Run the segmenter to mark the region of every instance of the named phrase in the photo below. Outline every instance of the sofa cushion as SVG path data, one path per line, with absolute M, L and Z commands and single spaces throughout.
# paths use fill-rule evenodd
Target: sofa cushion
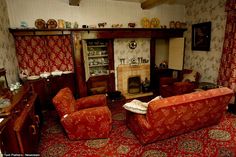
M 146 114 L 148 105 L 150 102 L 155 101 L 163 98 L 160 96 L 158 96 L 154 98 L 147 103 L 146 102 L 142 102 L 138 100 L 135 99 L 130 102 L 123 105 L 124 108 L 129 111 L 136 113 L 142 114 Z
M 183 74 L 183 78 L 182 82 L 195 82 L 196 81 L 197 73 L 196 71 L 193 71 L 190 73 Z
M 53 99 L 52 101 L 60 117 L 62 117 L 67 114 L 69 114 L 76 111 L 76 102 L 73 95 L 71 91 L 68 87 L 61 89 L 56 95 Z
M 134 100 L 136 99 L 132 100 L 132 101 L 125 104 L 123 106 L 126 110 L 136 113 L 142 114 L 146 114 L 147 110 L 148 103 L 142 102 L 138 100 Z

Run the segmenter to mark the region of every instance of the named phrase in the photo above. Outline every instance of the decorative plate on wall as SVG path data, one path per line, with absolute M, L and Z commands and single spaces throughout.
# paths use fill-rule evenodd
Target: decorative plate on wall
M 57 21 L 53 19 L 49 19 L 47 22 L 47 28 L 49 29 L 53 29 L 57 27 Z
M 141 19 L 141 26 L 144 28 L 150 28 L 150 20 L 147 18 L 145 17 Z
M 131 42 L 130 40 L 129 47 L 131 49 L 135 49 L 137 46 L 137 42 L 133 40 Z
M 36 19 L 35 23 L 35 27 L 39 29 L 45 29 L 46 27 L 46 22 L 42 19 Z

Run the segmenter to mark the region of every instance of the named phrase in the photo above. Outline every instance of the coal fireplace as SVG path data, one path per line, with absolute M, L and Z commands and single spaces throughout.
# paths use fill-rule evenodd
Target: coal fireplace
M 133 77 L 129 77 L 128 80 L 128 93 L 133 94 L 140 93 L 141 91 L 141 80 L 140 76 L 135 76 Z

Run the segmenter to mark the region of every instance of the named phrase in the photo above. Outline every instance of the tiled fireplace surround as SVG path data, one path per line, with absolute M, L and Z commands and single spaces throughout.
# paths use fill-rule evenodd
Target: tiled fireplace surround
M 127 95 L 128 93 L 128 78 L 131 77 L 140 76 L 141 80 L 145 80 L 146 77 L 149 81 L 150 79 L 150 64 L 146 64 L 134 65 L 125 64 L 123 65 L 119 65 L 117 68 L 117 89 L 122 92 L 123 95 Z
M 149 81 L 150 79 L 150 39 L 148 38 L 136 38 L 132 39 L 127 38 L 123 39 L 115 39 L 114 42 L 114 60 L 115 66 L 116 72 L 115 70 L 116 82 L 116 89 L 120 91 L 121 91 L 124 96 L 127 97 L 128 93 L 128 79 L 129 77 L 133 77 L 140 76 L 142 82 L 143 81 L 144 81 L 146 77 Z M 136 65 L 132 65 L 130 64 L 130 60 L 134 59 L 138 60 L 138 56 L 149 61 L 146 63 L 141 63 Z M 128 45 L 130 41 L 133 41 L 134 39 L 137 43 L 137 47 L 134 49 L 130 49 Z M 138 97 L 143 95 L 143 93 L 136 93 L 138 94 L 133 94 L 131 95 L 136 95 Z M 121 62 L 121 59 L 125 60 Z

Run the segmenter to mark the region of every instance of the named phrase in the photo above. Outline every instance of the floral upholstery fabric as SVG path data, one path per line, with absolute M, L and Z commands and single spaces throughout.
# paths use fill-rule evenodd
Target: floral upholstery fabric
M 69 138 L 70 139 L 86 139 L 103 138 L 107 138 L 111 129 L 111 124 L 112 122 L 111 117 L 111 113 L 108 108 L 107 106 L 100 106 L 102 107 L 97 107 L 85 109 L 80 110 L 69 115 L 61 119 L 61 122 L 66 131 Z
M 86 96 L 88 97 L 81 98 L 76 100 L 76 106 L 77 110 L 80 109 L 88 108 L 90 107 L 103 106 L 107 106 L 107 99 L 105 95 L 103 94 L 97 94 L 99 95 Z
M 66 87 L 66 88 L 61 89 L 53 99 L 52 101 L 60 117 L 60 118 L 67 114 L 68 114 L 72 113 L 76 111 L 76 100 L 74 98 L 72 93 L 70 89 Z
M 189 93 L 193 92 L 196 87 L 193 83 L 189 82 L 176 82 L 171 85 L 162 85 L 162 87 L 160 89 L 160 93 L 162 97 L 167 97 L 177 95 Z
M 222 88 L 212 89 L 210 90 L 175 96 L 170 97 L 150 102 L 146 115 L 142 115 L 129 112 L 127 112 L 127 125 L 136 136 L 142 144 L 145 144 L 160 140 L 174 136 L 187 132 L 209 126 L 215 124 L 219 122 L 223 114 L 226 110 L 226 106 L 227 106 L 234 92 L 228 88 L 224 87 Z
M 161 77 L 160 80 L 160 95 L 163 97 L 167 97 L 172 96 L 189 93 L 193 92 L 195 88 L 196 89 L 197 88 L 200 77 L 200 74 L 193 70 L 185 69 L 178 73 L 180 75 L 178 79 L 175 79 L 171 77 Z
M 61 89 L 53 99 L 53 103 L 61 119 L 61 123 L 63 126 L 70 140 L 77 139 L 86 139 L 103 138 L 107 138 L 112 127 L 112 122 L 111 113 L 107 105 L 106 96 L 101 94 L 102 95 L 98 95 L 90 96 L 86 97 L 75 100 L 69 88 Z

